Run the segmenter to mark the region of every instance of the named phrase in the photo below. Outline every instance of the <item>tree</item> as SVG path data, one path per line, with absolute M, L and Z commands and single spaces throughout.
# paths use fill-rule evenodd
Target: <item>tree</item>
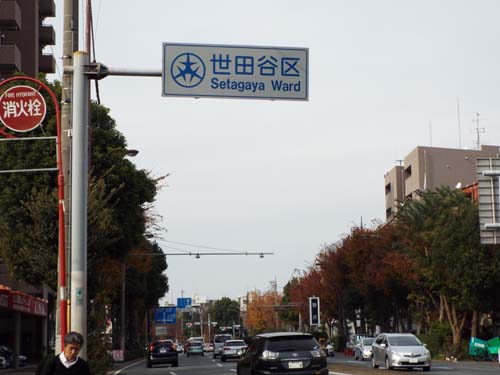
M 473 310 L 483 311 L 489 305 L 484 303 L 492 298 L 483 298 L 493 293 L 498 296 L 500 264 L 498 257 L 493 254 L 491 247 L 481 246 L 479 238 L 479 223 L 477 206 L 460 191 L 444 187 L 431 191 L 420 192 L 417 199 L 406 201 L 397 214 L 398 222 L 409 238 L 406 249 L 415 261 L 419 278 L 419 290 L 430 298 L 434 295 L 438 295 L 446 318 L 452 330 L 455 351 L 459 348 L 465 323 Z
M 101 353 L 108 353 L 103 336 L 109 312 L 118 311 L 123 262 L 132 251 L 140 251 L 161 253 L 159 246 L 151 240 L 158 217 L 151 211 L 161 178 L 154 179 L 149 172 L 135 169 L 135 165 L 125 158 L 127 145 L 124 136 L 117 130 L 115 121 L 109 116 L 109 110 L 92 102 L 91 109 L 91 163 L 88 208 L 88 291 L 89 343 L 93 343 L 89 351 L 90 363 L 97 363 Z M 57 290 L 57 251 L 58 247 L 56 172 L 0 174 L 0 255 L 14 278 L 33 284 L 45 283 Z M 132 318 L 131 331 L 139 326 L 139 317 L 145 317 L 145 309 L 157 305 L 157 301 L 168 289 L 167 278 L 162 274 L 167 268 L 165 257 L 154 257 L 143 265 L 131 263 L 130 283 L 131 287 L 129 299 L 136 302 L 129 305 L 129 313 Z M 55 166 L 55 156 L 52 145 L 48 146 L 46 142 L 1 142 L 0 155 L 3 169 L 37 168 Z M 56 134 L 54 110 L 51 100 L 47 100 L 47 115 L 45 124 L 26 135 L 15 136 L 28 137 Z M 49 84 L 60 98 L 60 83 Z M 130 332 L 128 337 L 136 337 L 135 332 Z M 135 339 L 135 346 L 144 344 Z
M 276 330 L 278 326 L 275 304 L 276 306 L 276 294 L 274 290 L 262 293 L 259 291 L 254 291 L 249 293 L 247 308 L 247 313 L 245 325 L 250 332 L 254 334 Z
M 211 309 L 211 321 L 217 322 L 217 327 L 231 326 L 236 323 L 240 322 L 240 307 L 238 301 L 234 301 L 227 297 L 222 297 L 221 299 L 214 302 Z

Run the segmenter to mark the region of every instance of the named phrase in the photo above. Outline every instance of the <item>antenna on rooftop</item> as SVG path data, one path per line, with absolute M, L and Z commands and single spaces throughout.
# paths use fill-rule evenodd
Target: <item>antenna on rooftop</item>
M 461 123 L 460 112 L 460 108 L 459 97 L 457 97 L 457 111 L 458 129 L 458 145 L 460 150 L 462 148 L 461 141 Z
M 479 121 L 483 120 L 485 119 L 479 119 L 480 114 L 477 112 L 475 112 L 476 118 L 472 121 L 476 122 L 476 130 L 475 128 L 476 136 L 476 145 L 479 150 L 481 144 L 480 139 L 480 134 L 484 134 L 485 132 L 485 128 L 479 128 Z

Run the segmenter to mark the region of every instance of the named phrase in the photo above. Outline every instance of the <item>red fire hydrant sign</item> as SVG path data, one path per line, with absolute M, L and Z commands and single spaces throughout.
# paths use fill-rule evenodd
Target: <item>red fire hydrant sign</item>
M 8 128 L 17 132 L 26 132 L 34 129 L 41 124 L 45 117 L 46 113 L 46 103 L 42 95 L 35 88 L 28 86 L 21 85 L 12 87 L 5 91 L 0 98 L 0 121 Z

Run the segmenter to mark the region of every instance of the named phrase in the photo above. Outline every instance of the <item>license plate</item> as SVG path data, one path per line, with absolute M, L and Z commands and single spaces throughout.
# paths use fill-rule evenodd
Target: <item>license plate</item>
M 296 361 L 298 362 L 289 362 L 288 367 L 290 369 L 296 369 L 303 368 L 303 363 L 300 361 Z
M 409 361 L 409 363 L 418 363 L 418 359 L 414 358 L 410 358 Z
M 166 353 L 167 352 L 166 348 L 160 348 L 160 353 Z

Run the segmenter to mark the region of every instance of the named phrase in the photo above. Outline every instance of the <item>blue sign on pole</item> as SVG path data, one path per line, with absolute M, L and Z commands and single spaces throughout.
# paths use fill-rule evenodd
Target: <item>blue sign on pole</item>
M 310 325 L 320 325 L 320 301 L 319 297 L 309 297 L 309 305 L 310 321 Z
M 156 308 L 154 314 L 154 318 L 155 324 L 175 324 L 176 322 L 176 307 L 174 306 L 171 306 L 167 307 L 162 307 Z
M 192 305 L 192 298 L 177 298 L 177 308 L 181 309 L 185 309 L 187 307 Z

